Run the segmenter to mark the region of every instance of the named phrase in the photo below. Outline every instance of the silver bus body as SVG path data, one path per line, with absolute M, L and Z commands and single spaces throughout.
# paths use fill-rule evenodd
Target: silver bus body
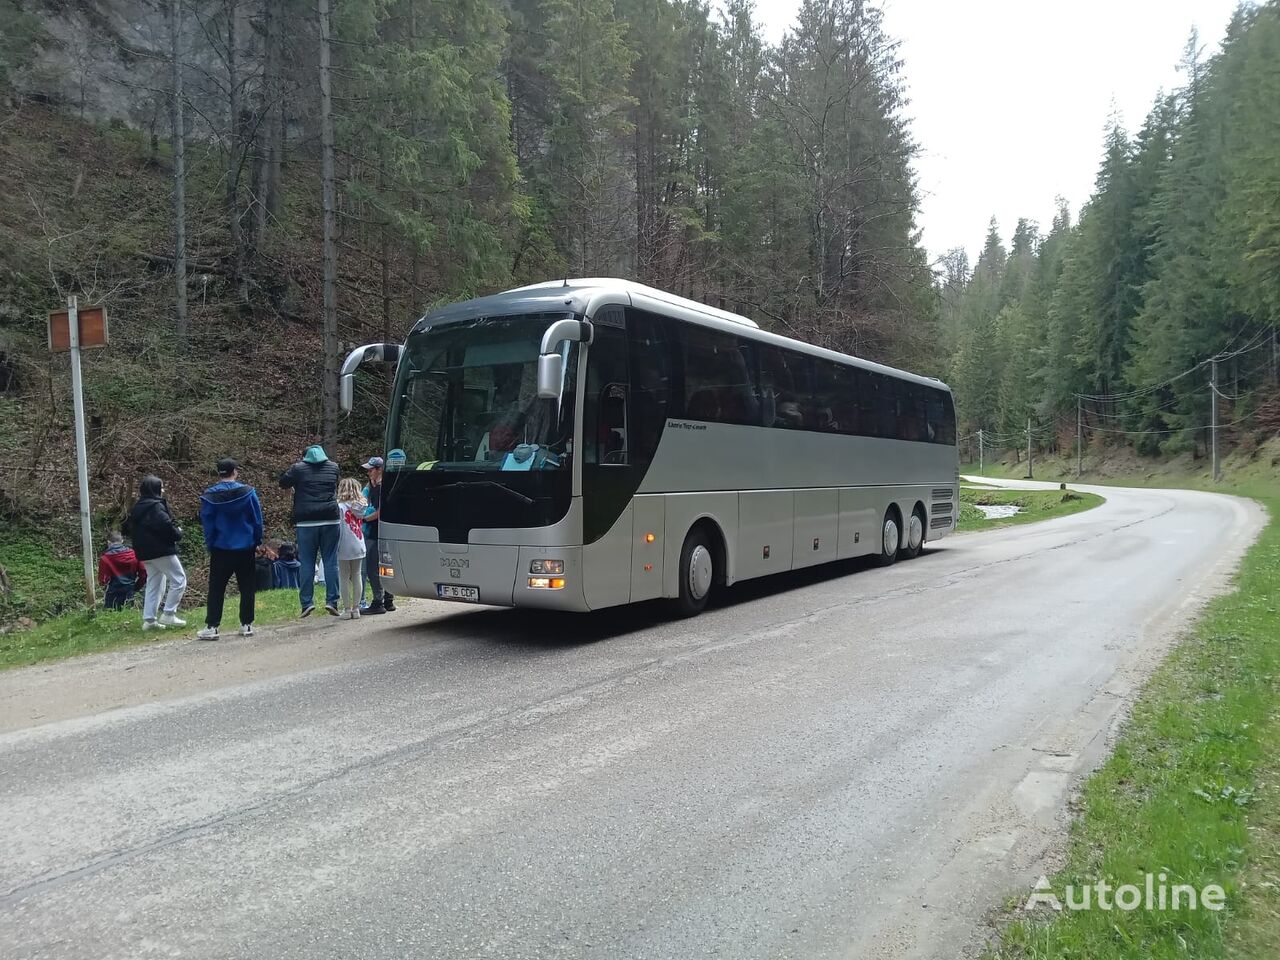
M 419 320 L 399 354 L 393 344 L 367 348 L 375 359 L 399 359 L 389 424 L 378 559 L 387 589 L 398 595 L 580 611 L 681 595 L 682 549 L 695 526 L 704 533 L 714 564 L 715 582 L 723 584 L 884 551 L 886 518 L 896 517 L 904 541 L 919 528 L 915 548 L 953 532 L 959 507 L 954 415 L 949 389 L 939 382 L 772 334 L 745 318 L 628 281 L 594 278 L 541 284 L 445 307 Z M 561 318 L 583 321 L 584 342 L 560 344 L 566 378 L 560 421 L 571 425 L 571 436 L 530 447 L 557 467 L 521 472 L 508 455 L 464 445 L 464 460 L 445 463 L 438 450 L 412 449 L 410 422 L 415 417 L 445 445 L 444 420 L 482 422 L 501 387 L 495 382 L 515 353 L 500 342 L 504 323 L 522 331 L 522 343 Z M 914 409 L 910 440 L 862 400 L 839 397 L 836 385 L 822 395 L 822 377 L 862 384 L 905 398 L 883 409 Z M 432 354 L 415 346 L 452 330 L 483 331 L 463 349 Z M 629 374 L 601 386 L 590 379 L 609 353 L 629 358 Z M 811 391 L 797 404 L 774 382 L 807 369 Z M 722 372 L 727 388 L 711 380 L 692 388 L 693 368 L 703 363 Z M 665 372 L 640 371 L 637 349 L 668 358 Z M 489 370 L 442 361 L 442 357 L 473 357 L 497 364 Z M 441 412 L 416 396 L 420 387 L 444 398 Z M 561 362 L 537 364 L 542 387 Z M 477 369 L 484 374 L 476 390 L 465 379 Z M 518 525 L 492 526 L 505 516 L 522 517 Z M 831 412 L 843 404 L 848 411 L 841 426 Z M 360 361 L 354 353 L 343 373 L 354 372 Z M 436 367 L 413 368 L 417 354 Z M 491 471 L 470 472 L 471 457 Z M 496 430 L 479 429 L 481 447 Z M 528 390 L 527 376 L 509 391 Z M 458 413 L 469 402 L 475 413 Z

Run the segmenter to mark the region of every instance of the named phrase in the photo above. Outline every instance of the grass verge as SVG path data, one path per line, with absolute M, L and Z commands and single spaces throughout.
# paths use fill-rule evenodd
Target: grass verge
M 1098 506 L 1105 501 L 1103 497 L 1093 494 L 1070 490 L 978 490 L 962 487 L 960 492 L 961 510 L 957 527 L 958 531 L 977 531 L 1028 523 L 1076 513 Z M 1000 505 L 1020 507 L 1019 512 L 1009 517 L 987 518 L 977 505 L 990 506 Z
M 121 611 L 99 611 L 92 617 L 83 612 L 66 613 L 50 619 L 32 628 L 0 634 L 0 669 L 23 666 L 125 646 L 193 636 L 204 624 L 205 607 L 180 610 L 179 615 L 188 622 L 188 627 L 143 633 L 141 629 L 141 613 L 138 607 Z M 296 618 L 300 609 L 297 590 L 283 589 L 258 593 L 255 605 L 255 621 L 259 626 Z M 223 629 L 235 631 L 239 597 L 228 596 L 224 610 Z
M 1005 925 L 989 956 L 1002 959 L 1075 958 L 1082 960 L 1191 957 L 1268 958 L 1280 956 L 1280 620 L 1280 490 L 1232 490 L 1254 496 L 1269 510 L 1271 521 L 1241 565 L 1234 592 L 1211 602 L 1192 634 L 1177 647 L 1146 686 L 1111 757 L 1084 784 L 1064 867 L 1050 879 L 1054 893 L 1065 903 L 1065 889 L 1104 880 L 1113 887 L 1132 883 L 1143 889 L 1146 874 L 1166 875 L 1168 884 L 1220 885 L 1228 894 L 1224 910 L 1131 910 L 1037 910 Z

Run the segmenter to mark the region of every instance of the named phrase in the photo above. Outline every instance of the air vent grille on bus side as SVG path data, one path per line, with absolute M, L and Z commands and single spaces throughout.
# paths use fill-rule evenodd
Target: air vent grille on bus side
M 932 498 L 936 501 L 951 501 L 953 498 L 953 491 L 949 488 L 936 488 L 932 490 Z

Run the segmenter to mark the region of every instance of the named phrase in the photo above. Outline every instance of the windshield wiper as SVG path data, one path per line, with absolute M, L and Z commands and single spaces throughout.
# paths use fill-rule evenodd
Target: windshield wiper
M 453 488 L 471 487 L 481 485 L 496 488 L 518 499 L 527 506 L 535 503 L 533 499 L 511 488 L 492 480 L 482 479 L 480 480 L 453 482 L 429 488 L 428 493 L 441 490 Z

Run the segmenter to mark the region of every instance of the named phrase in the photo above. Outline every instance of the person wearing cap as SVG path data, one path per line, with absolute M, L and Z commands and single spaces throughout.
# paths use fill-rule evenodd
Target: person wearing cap
M 361 466 L 368 474 L 369 482 L 363 493 L 368 505 L 364 518 L 365 524 L 364 530 L 366 547 L 365 564 L 366 577 L 372 587 L 372 601 L 364 613 L 378 615 L 395 610 L 394 597 L 383 589 L 379 568 L 378 531 L 381 502 L 381 491 L 385 462 L 382 457 L 372 456 Z
M 340 473 L 338 465 L 329 459 L 322 446 L 314 445 L 307 448 L 302 459 L 284 471 L 279 480 L 280 486 L 293 492 L 292 516 L 297 532 L 298 559 L 301 565 L 299 573 L 299 594 L 303 617 L 309 617 L 316 609 L 313 603 L 317 555 L 322 563 L 326 593 L 325 611 L 334 617 L 338 616 L 339 585 L 337 556 L 341 522 L 337 496 L 337 489 Z
M 240 636 L 252 636 L 256 594 L 256 552 L 263 539 L 263 517 L 256 489 L 237 480 L 239 465 L 233 458 L 223 458 L 216 463 L 216 470 L 219 480 L 204 491 L 201 497 L 200 518 L 210 559 L 210 565 L 205 628 L 196 633 L 199 640 L 218 640 L 226 590 L 231 577 L 235 577 L 240 597 Z

